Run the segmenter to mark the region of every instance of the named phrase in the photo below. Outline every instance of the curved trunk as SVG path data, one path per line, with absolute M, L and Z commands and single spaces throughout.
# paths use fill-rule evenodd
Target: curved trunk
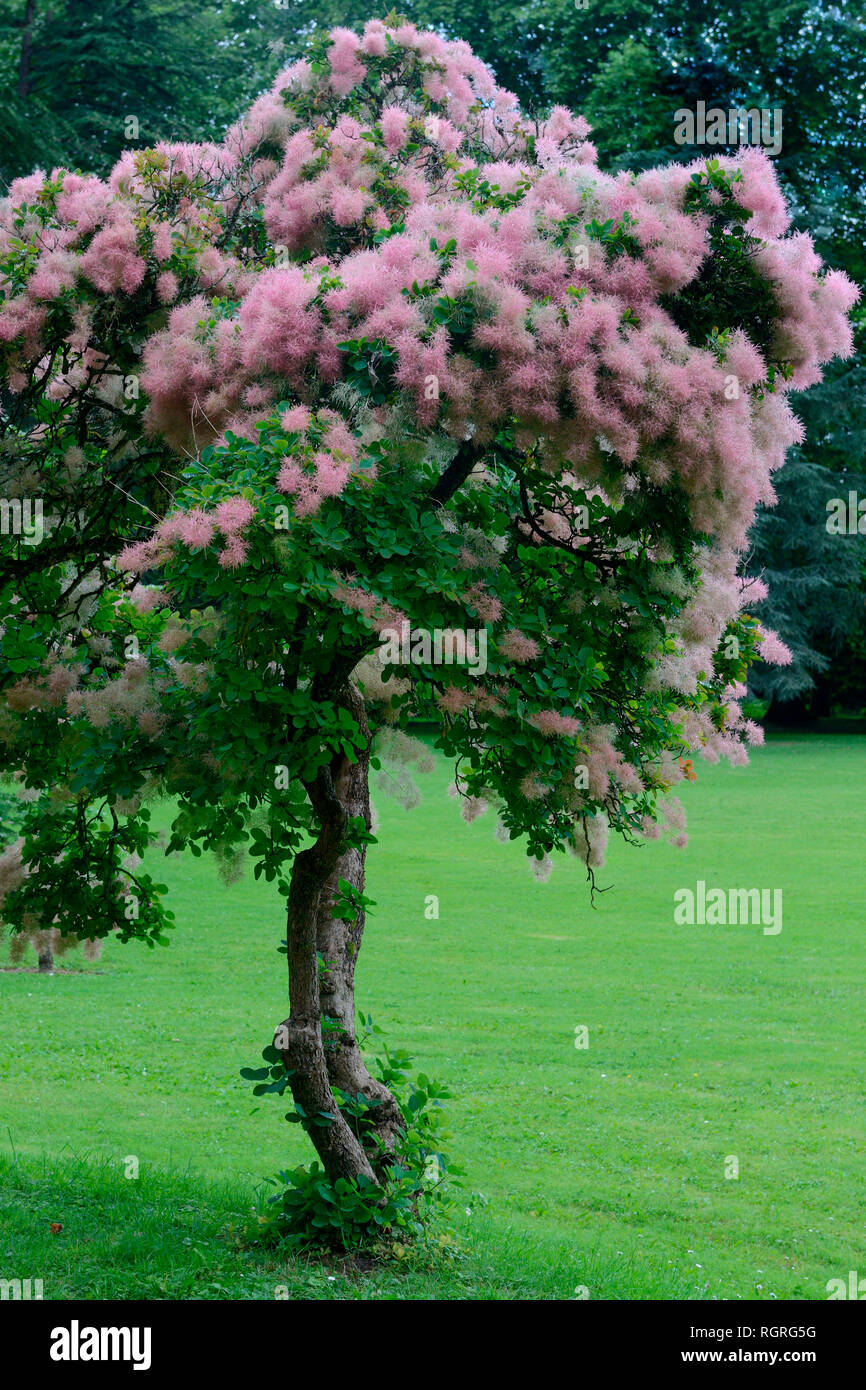
M 320 987 L 322 1011 L 332 1023 L 325 1052 L 331 1084 L 356 1097 L 359 1093 L 378 1103 L 367 1115 L 366 1125 L 373 1129 L 383 1149 L 378 1166 L 381 1170 L 404 1127 L 398 1106 L 389 1089 L 370 1075 L 357 1041 L 355 1019 L 354 976 L 365 925 L 365 914 L 362 910 L 352 924 L 330 916 L 341 878 L 363 893 L 365 881 L 366 846 L 341 852 L 320 896 L 316 922 L 317 948 L 321 956 Z M 364 737 L 364 747 L 355 764 L 343 759 L 335 777 L 335 791 L 348 817 L 361 817 L 368 832 L 371 826 L 369 783 L 370 734 L 361 696 L 350 690 L 347 704 Z
M 350 687 L 342 701 L 360 727 L 365 747 L 355 763 L 341 757 L 320 772 L 307 789 L 321 825 L 315 844 L 298 853 L 293 864 L 287 914 L 287 941 L 291 1014 L 277 1029 L 274 1042 L 289 1070 L 292 1095 L 312 1122 L 307 1131 L 329 1177 L 381 1177 L 403 1124 L 396 1101 L 387 1088 L 370 1076 L 358 1047 L 355 1027 L 354 972 L 364 928 L 363 912 L 352 924 L 330 916 L 341 877 L 363 891 L 366 848 L 346 849 L 343 842 L 348 819 L 360 815 L 369 830 L 369 731 L 360 694 Z M 364 1128 L 379 1140 L 363 1144 L 339 1111 L 333 1088 L 380 1102 L 369 1113 Z M 330 1022 L 324 1041 L 322 1027 L 323 1014 Z

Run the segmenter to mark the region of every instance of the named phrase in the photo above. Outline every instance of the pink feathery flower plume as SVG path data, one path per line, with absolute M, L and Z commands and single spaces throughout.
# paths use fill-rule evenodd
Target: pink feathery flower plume
M 580 722 L 572 717 L 564 716 L 553 710 L 541 710 L 530 716 L 528 722 L 546 737 L 563 736 L 570 736 L 578 733 L 581 727 Z
M 280 415 L 281 428 L 288 433 L 305 431 L 310 421 L 310 411 L 304 406 L 298 405 L 289 408 Z
M 246 527 L 255 515 L 255 509 L 249 501 L 239 495 L 225 500 L 218 505 L 215 511 L 216 525 L 224 535 L 230 536 Z
M 487 591 L 481 580 L 460 596 L 466 605 L 474 610 L 483 622 L 495 622 L 501 617 L 502 611 L 501 601 Z
M 498 643 L 500 652 L 509 659 L 517 663 L 529 662 L 537 658 L 540 653 L 539 644 L 534 640 L 526 636 L 518 629 L 514 628 L 507 631 Z
M 793 660 L 793 655 L 789 647 L 771 629 L 763 628 L 758 637 L 760 658 L 768 664 L 783 666 L 791 664 Z
M 195 509 L 185 514 L 181 522 L 180 535 L 183 543 L 194 549 L 203 549 L 209 544 L 213 537 L 215 528 L 213 520 L 200 509 Z
M 248 546 L 237 534 L 233 534 L 229 538 L 225 546 L 218 556 L 218 564 L 225 569 L 234 569 L 240 567 L 247 558 Z

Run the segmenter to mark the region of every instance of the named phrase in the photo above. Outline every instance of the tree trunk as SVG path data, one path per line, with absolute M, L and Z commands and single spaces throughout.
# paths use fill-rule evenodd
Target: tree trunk
M 27 0 L 23 25 L 23 30 L 18 69 L 17 90 L 19 97 L 26 100 L 30 93 L 30 75 L 32 51 L 32 37 L 36 11 L 36 0 Z
M 38 953 L 38 968 L 40 973 L 53 973 L 54 960 L 52 948 L 50 944 L 39 948 Z
M 323 1125 L 311 1124 L 307 1131 L 329 1177 L 380 1179 L 403 1123 L 392 1093 L 370 1076 L 358 1047 L 355 1028 L 354 973 L 364 927 L 364 914 L 351 924 L 331 917 L 340 877 L 363 891 L 365 851 L 345 849 L 343 842 L 349 817 L 360 816 L 370 828 L 368 772 L 370 737 L 360 693 L 349 687 L 341 699 L 361 729 L 365 747 L 354 764 L 341 755 L 306 787 L 321 826 L 316 842 L 295 856 L 288 900 L 287 921 L 290 1015 L 276 1031 L 275 1043 L 289 1072 L 292 1095 L 310 1120 L 323 1119 Z M 381 1102 L 369 1114 L 369 1126 L 382 1142 L 364 1147 L 340 1112 L 332 1087 Z M 338 1026 L 328 1030 L 326 1046 L 322 1030 L 322 1014 Z
M 356 1097 L 359 1093 L 378 1103 L 366 1116 L 384 1149 L 378 1164 L 373 1160 L 379 1174 L 387 1165 L 387 1157 L 405 1128 L 399 1108 L 389 1089 L 370 1075 L 357 1041 L 355 1019 L 354 976 L 365 925 L 365 914 L 362 910 L 353 924 L 330 916 L 340 879 L 346 880 L 360 892 L 364 891 L 366 846 L 346 850 L 340 854 L 320 896 L 316 922 L 317 948 L 323 961 L 320 978 L 321 1010 L 338 1027 L 329 1032 L 325 1052 L 331 1084 Z M 356 690 L 349 690 L 346 705 L 360 729 L 365 744 L 355 763 L 342 759 L 335 778 L 335 792 L 348 817 L 361 817 L 367 832 L 371 826 L 369 783 L 370 734 L 361 696 Z

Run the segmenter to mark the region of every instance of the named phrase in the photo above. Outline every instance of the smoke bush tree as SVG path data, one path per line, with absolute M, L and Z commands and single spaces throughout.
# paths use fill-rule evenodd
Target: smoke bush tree
M 37 958 L 40 973 L 52 973 L 56 957 L 62 957 L 80 946 L 87 961 L 95 961 L 101 957 L 103 945 L 101 938 L 92 937 L 83 939 L 73 932 L 62 933 L 57 927 L 43 927 L 37 919 L 24 922 L 11 936 L 9 958 L 12 965 L 18 965 L 27 958 L 28 947 L 32 946 Z M 0 853 L 0 883 L 8 883 L 7 873 L 20 874 L 20 859 L 21 841 L 19 837 L 23 810 L 22 800 L 14 789 L 0 788 L 0 846 L 7 846 Z M 4 924 L 0 920 L 0 939 L 4 933 Z
M 493 805 L 502 835 L 522 841 L 543 877 L 555 851 L 576 854 L 593 879 L 611 829 L 629 839 L 686 836 L 676 785 L 695 776 L 691 755 L 742 762 L 761 735 L 738 705 L 752 659 L 785 661 L 786 649 L 746 611 L 763 587 L 737 576 L 757 504 L 773 501 L 772 475 L 802 432 L 785 394 L 820 379 L 819 364 L 851 350 L 846 314 L 857 292 L 841 272 L 823 273 L 808 236 L 791 234 L 773 170 L 762 152 L 611 177 L 598 170 L 585 121 L 560 107 L 531 122 L 465 45 L 390 20 L 317 40 L 218 145 L 167 144 L 124 154 L 107 181 L 58 168 L 16 180 L 0 214 L 3 495 L 43 502 L 42 538 L 3 535 L 0 736 L 8 764 L 40 798 L 26 808 L 19 851 L 3 868 L 4 915 L 11 924 L 164 943 L 172 915 L 142 858 L 155 839 L 147 804 L 158 794 L 175 806 L 168 849 L 245 856 L 285 896 L 290 1010 L 274 1039 L 297 1109 L 331 1182 L 383 1184 L 406 1129 L 405 1110 L 368 1070 L 355 1037 L 354 973 L 365 921 L 364 866 L 372 835 L 368 776 L 379 749 L 394 767 L 424 760 L 411 721 L 434 721 L 468 819 Z M 413 633 L 485 633 L 486 668 L 436 664 Z M 381 636 L 408 632 L 413 661 L 379 661 Z

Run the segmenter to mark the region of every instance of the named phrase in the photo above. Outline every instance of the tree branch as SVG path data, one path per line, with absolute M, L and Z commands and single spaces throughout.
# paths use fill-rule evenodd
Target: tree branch
M 440 476 L 430 494 L 430 500 L 435 506 L 440 507 L 451 498 L 467 479 L 481 456 L 481 452 L 470 440 L 462 442 L 454 457 Z

